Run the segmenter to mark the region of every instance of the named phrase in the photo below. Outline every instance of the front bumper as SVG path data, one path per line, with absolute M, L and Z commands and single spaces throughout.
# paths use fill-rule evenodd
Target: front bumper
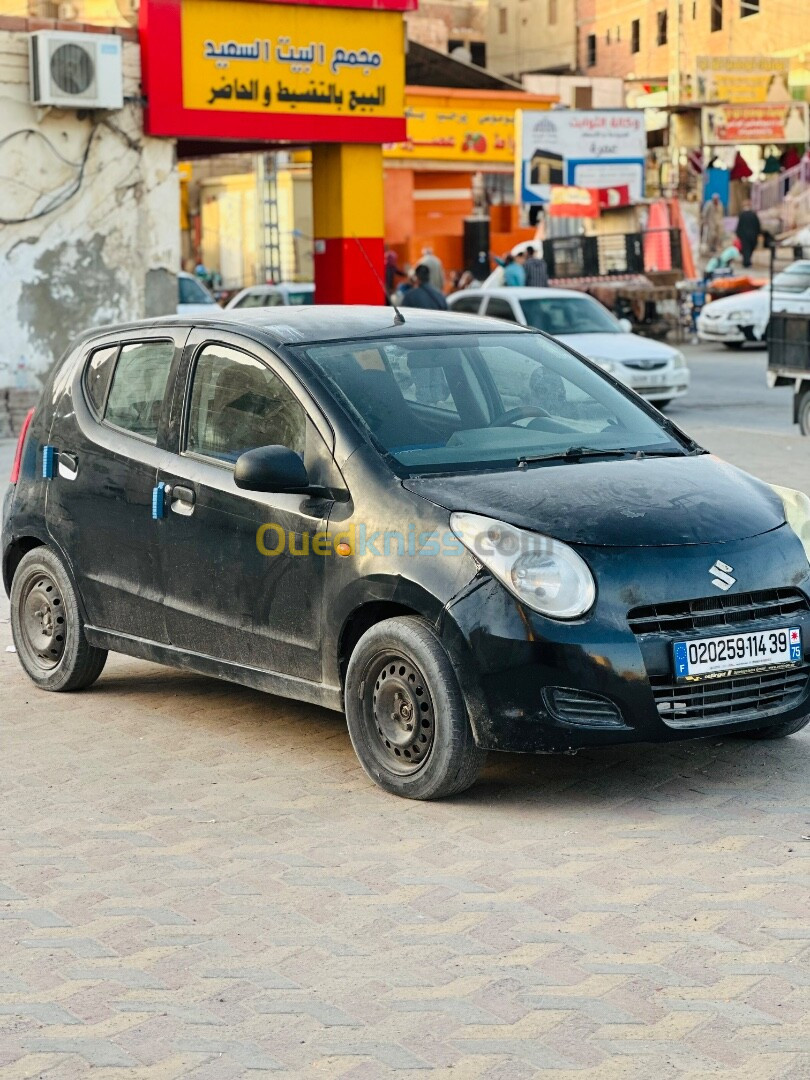
M 588 618 L 569 623 L 556 622 L 530 612 L 484 571 L 447 608 L 439 629 L 457 668 L 478 745 L 491 749 L 525 752 L 565 752 L 592 745 L 646 741 L 664 741 L 758 728 L 807 714 L 810 673 L 810 568 L 798 537 L 786 526 L 753 539 L 725 544 L 648 548 L 577 548 L 593 569 L 598 585 L 597 603 Z M 802 626 L 805 664 L 789 670 L 790 695 L 748 693 L 720 681 L 712 681 L 708 709 L 693 708 L 694 688 L 674 687 L 672 648 L 674 641 L 791 625 Z M 731 627 L 710 624 L 713 614 L 698 616 L 693 628 L 662 629 L 628 621 L 628 614 L 642 608 L 705 598 L 705 605 L 746 605 L 748 594 L 767 595 L 777 590 L 794 597 L 790 615 L 779 615 L 780 608 L 757 603 Z M 733 566 L 738 584 L 722 595 L 712 585 L 709 570 L 716 557 Z M 604 707 L 591 704 L 595 694 Z M 775 674 L 768 686 L 780 681 Z
M 697 335 L 699 340 L 706 342 L 734 343 L 755 342 L 762 340 L 764 329 L 752 319 L 744 322 L 725 320 L 718 320 L 698 319 L 697 326 Z
M 688 391 L 690 379 L 689 370 L 684 367 L 646 373 L 635 369 L 624 368 L 615 375 L 627 386 L 642 397 L 651 401 L 662 400 L 670 400 L 674 398 L 683 396 Z

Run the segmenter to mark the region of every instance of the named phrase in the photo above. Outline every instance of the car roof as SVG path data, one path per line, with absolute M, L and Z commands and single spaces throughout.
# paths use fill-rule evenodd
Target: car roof
M 473 288 L 462 290 L 453 294 L 448 299 L 455 299 L 461 296 L 472 295 L 506 297 L 513 296 L 518 299 L 546 299 L 579 297 L 587 299 L 593 299 L 580 290 L 544 287 L 518 286 L 495 286 L 484 288 Z
M 315 287 L 314 283 L 308 282 L 280 282 L 278 283 L 266 283 L 249 286 L 242 289 L 240 293 L 247 294 L 253 293 L 256 294 L 268 293 L 267 294 L 290 291 L 314 291 Z
M 88 339 L 102 334 L 190 325 L 232 332 L 241 328 L 279 345 L 326 342 L 367 337 L 393 338 L 453 332 L 505 333 L 503 321 L 479 316 L 412 308 L 405 308 L 403 325 L 395 322 L 394 311 L 389 306 L 353 305 L 304 305 L 266 308 L 238 308 L 191 316 L 168 316 L 102 328 L 86 335 Z M 532 331 L 516 324 L 509 326 L 509 331 L 526 333 Z

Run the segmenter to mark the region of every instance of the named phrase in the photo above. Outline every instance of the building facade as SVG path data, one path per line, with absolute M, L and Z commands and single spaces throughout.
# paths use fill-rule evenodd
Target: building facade
M 577 71 L 577 30 L 574 0 L 490 0 L 487 23 L 487 55 L 489 68 L 501 74 L 518 79 L 523 73 L 542 72 L 565 74 Z

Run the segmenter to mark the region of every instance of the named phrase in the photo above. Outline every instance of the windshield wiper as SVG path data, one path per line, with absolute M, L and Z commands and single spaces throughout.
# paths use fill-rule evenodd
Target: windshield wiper
M 626 457 L 631 455 L 640 460 L 646 457 L 661 456 L 684 456 L 683 451 L 661 450 L 635 450 L 628 448 L 597 448 L 582 446 L 568 448 L 565 452 L 531 456 L 521 456 L 516 463 L 518 467 L 524 467 L 533 463 L 552 460 L 571 461 L 577 461 L 589 457 Z

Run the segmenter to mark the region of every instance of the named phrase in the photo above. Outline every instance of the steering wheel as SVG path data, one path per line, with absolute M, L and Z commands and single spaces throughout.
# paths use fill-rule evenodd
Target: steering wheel
M 510 409 L 487 425 L 488 427 L 503 426 L 508 426 L 520 420 L 538 416 L 547 417 L 552 416 L 547 410 L 539 406 L 533 405 L 526 406 L 521 406 Z

